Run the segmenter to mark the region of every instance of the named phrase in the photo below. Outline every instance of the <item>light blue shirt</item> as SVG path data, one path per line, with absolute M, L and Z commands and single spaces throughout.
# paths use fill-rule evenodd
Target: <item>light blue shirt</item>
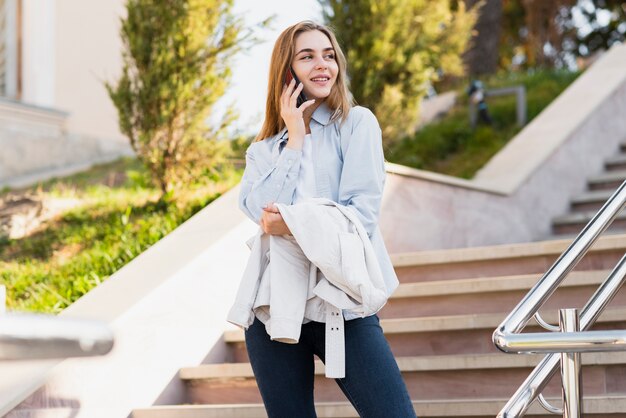
M 323 102 L 314 112 L 310 124 L 313 149 L 313 157 L 317 196 L 329 199 L 354 211 L 367 232 L 376 253 L 389 296 L 398 287 L 398 280 L 385 247 L 378 225 L 378 221 L 385 178 L 385 171 L 381 129 L 375 116 L 369 109 L 359 106 L 352 107 L 346 120 L 342 125 L 341 118 L 331 122 L 332 110 Z M 291 205 L 294 200 L 303 151 L 285 148 L 288 137 L 286 128 L 276 135 L 250 145 L 246 153 L 246 166 L 241 183 L 239 204 L 244 213 L 258 224 L 265 205 L 275 202 Z M 345 320 L 358 318 L 354 313 L 344 311 Z

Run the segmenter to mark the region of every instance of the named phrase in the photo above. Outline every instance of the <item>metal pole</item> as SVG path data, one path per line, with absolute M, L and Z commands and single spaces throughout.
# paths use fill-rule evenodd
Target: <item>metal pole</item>
M 469 111 L 470 125 L 472 129 L 476 128 L 477 120 L 477 107 L 472 101 L 470 97 L 469 104 Z
M 112 350 L 114 342 L 113 332 L 107 324 L 100 321 L 61 317 L 51 315 L 6 313 L 0 317 L 0 361 L 7 360 L 46 359 L 103 355 L 108 353 Z
M 561 353 L 561 372 L 563 392 L 563 418 L 581 418 L 582 405 L 581 368 L 581 353 Z M 562 332 L 576 332 L 580 331 L 580 327 L 578 313 L 577 309 L 561 309 L 559 312 L 559 323 Z
M 526 124 L 527 114 L 526 91 L 524 86 L 517 87 L 516 98 L 517 122 L 518 126 L 522 127 Z

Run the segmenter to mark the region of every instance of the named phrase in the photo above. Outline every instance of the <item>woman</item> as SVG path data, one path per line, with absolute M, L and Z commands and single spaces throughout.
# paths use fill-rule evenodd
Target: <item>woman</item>
M 286 29 L 277 39 L 271 59 L 265 120 L 261 131 L 246 153 L 246 168 L 243 176 L 240 197 L 240 207 L 251 219 L 260 224 L 265 234 L 284 235 L 291 233 L 273 203 L 292 204 L 309 197 L 324 197 L 352 209 L 365 228 L 375 250 L 389 295 L 396 289 L 398 283 L 377 225 L 385 175 L 380 128 L 374 114 L 365 108 L 351 105 L 351 95 L 347 87 L 346 61 L 333 33 L 327 27 L 305 20 Z M 315 320 L 304 321 L 298 344 L 288 344 L 271 340 L 260 320 L 256 317 L 245 333 L 248 355 L 269 417 L 316 417 L 313 395 L 314 371 L 314 354 L 325 362 L 324 324 Z M 411 402 L 394 357 L 384 336 L 376 314 L 362 318 L 344 309 L 345 331 L 345 378 L 334 379 L 361 417 L 399 418 L 416 417 Z M 301 83 L 284 83 L 290 68 Z M 308 99 L 298 107 L 297 99 L 302 91 Z

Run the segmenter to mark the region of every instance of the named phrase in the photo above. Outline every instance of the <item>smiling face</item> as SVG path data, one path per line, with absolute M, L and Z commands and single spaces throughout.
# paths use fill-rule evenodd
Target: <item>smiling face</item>
M 329 39 L 325 34 L 317 30 L 311 30 L 299 34 L 295 40 L 295 54 L 292 63 L 293 69 L 297 76 L 304 85 L 303 90 L 308 99 L 324 99 L 329 96 L 332 88 L 336 81 L 338 72 L 338 66 L 335 57 L 335 52 Z

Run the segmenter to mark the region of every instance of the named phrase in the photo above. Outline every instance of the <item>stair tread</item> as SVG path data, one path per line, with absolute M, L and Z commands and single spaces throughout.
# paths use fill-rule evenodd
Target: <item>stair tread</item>
M 555 239 L 569 239 L 571 242 L 575 239 L 578 234 L 579 233 L 563 233 L 561 234 L 555 234 L 551 236 Z M 608 229 L 603 232 L 603 236 L 616 235 L 620 235 L 624 233 L 623 231 L 612 229 Z
M 588 222 L 596 215 L 597 211 L 585 211 L 583 212 L 576 212 L 558 216 L 553 218 L 553 225 L 575 224 L 579 223 Z M 616 216 L 615 220 L 622 220 L 626 219 L 626 212 L 621 212 Z
M 135 409 L 132 414 L 132 418 L 170 418 L 174 416 L 181 418 L 261 418 L 267 417 L 263 404 L 224 404 L 202 405 L 166 405 Z M 495 416 L 509 399 L 486 398 L 482 399 L 444 399 L 411 401 L 418 416 L 422 417 L 487 416 Z M 626 410 L 626 396 L 586 396 L 583 405 L 583 412 L 587 414 L 607 414 Z M 348 401 L 343 402 L 316 402 L 316 410 L 320 418 L 347 418 L 358 417 L 357 413 Z M 540 415 L 548 415 L 538 403 L 534 402 L 527 412 L 527 416 Z M 547 398 L 551 403 L 556 404 L 560 403 L 560 398 Z
M 622 153 L 621 153 L 614 156 L 608 157 L 605 161 L 605 163 L 609 164 L 613 164 L 626 163 L 626 154 Z
M 572 203 L 577 204 L 588 203 L 603 202 L 607 200 L 611 197 L 614 192 L 613 190 L 598 190 L 594 191 L 588 191 L 576 196 L 572 199 Z
M 626 179 L 626 170 L 617 170 L 615 171 L 605 172 L 588 178 L 588 182 L 593 184 L 594 183 L 600 183 L 610 181 L 617 181 Z
M 489 353 L 487 354 L 464 354 L 429 356 L 397 356 L 396 361 L 401 372 L 436 371 L 454 370 L 458 371 L 465 370 L 475 370 L 523 368 L 531 368 L 537 365 L 544 355 L 521 355 L 498 353 Z M 239 378 L 254 378 L 253 372 L 250 363 L 223 363 L 219 364 L 206 364 L 181 368 L 179 374 L 180 380 L 228 379 Z M 607 365 L 626 364 L 626 351 L 625 352 L 587 353 L 582 357 L 582 365 Z M 321 360 L 315 360 L 315 375 L 321 375 L 325 374 L 325 367 Z
M 572 243 L 571 239 L 550 239 L 541 241 L 478 247 L 432 250 L 390 254 L 394 267 L 406 267 L 484 261 L 537 256 L 558 256 Z M 590 250 L 592 252 L 620 249 L 626 249 L 626 233 L 606 236 L 601 236 Z
M 394 299 L 414 297 L 494 292 L 530 289 L 540 278 L 542 274 L 523 274 L 521 275 L 516 275 L 485 277 L 439 281 L 418 282 L 410 283 L 401 283 L 389 299 Z M 609 270 L 598 270 L 594 271 L 577 271 L 571 272 L 561 286 L 568 287 L 600 284 L 609 274 Z
M 383 329 L 385 335 L 418 332 L 424 332 L 458 330 L 484 329 L 495 328 L 501 323 L 508 314 L 506 313 L 471 314 L 459 315 L 437 316 L 387 319 L 381 319 L 380 324 Z M 614 307 L 606 309 L 597 321 L 597 323 L 602 323 L 626 320 L 626 307 Z M 236 343 L 244 341 L 244 335 L 243 330 L 239 329 L 229 330 L 224 332 L 224 341 L 227 343 Z M 543 319 L 551 323 L 558 323 L 557 312 L 550 311 L 542 314 Z

